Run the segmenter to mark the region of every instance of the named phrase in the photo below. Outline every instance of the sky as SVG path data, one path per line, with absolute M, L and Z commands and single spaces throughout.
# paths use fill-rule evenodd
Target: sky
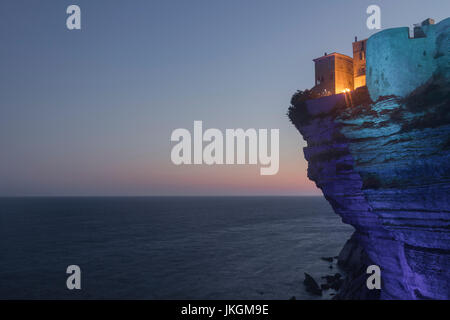
M 432 16 L 437 22 L 449 16 L 450 0 L 412 0 L 381 1 L 349 0 L 336 1 L 270 0 L 110 0 L 49 0 L 41 1 L 1 0 L 0 9 L 0 196 L 107 196 L 202 195 L 321 195 L 320 191 L 307 177 L 307 166 L 302 149 L 306 144 L 286 116 L 291 96 L 297 90 L 313 87 L 314 72 L 312 59 L 333 51 L 351 55 L 353 37 L 366 38 L 376 32 L 366 28 L 366 8 L 372 4 L 380 5 L 382 28 L 409 26 Z M 257 128 L 280 129 L 280 168 L 277 175 L 261 176 L 256 165 L 175 166 L 169 157 L 173 145 L 169 138 L 174 129 L 185 128 L 193 132 L 193 120 L 202 120 L 204 128 Z M 82 31 L 69 31 L 66 27 L 66 8 L 73 3 L 81 7 Z

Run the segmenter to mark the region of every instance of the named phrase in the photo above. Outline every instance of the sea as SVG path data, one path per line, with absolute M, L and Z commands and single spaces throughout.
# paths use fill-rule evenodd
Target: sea
M 32 197 L 28 198 L 0 198 L 0 299 L 253 299 L 330 299 L 326 294 L 321 297 L 313 296 L 304 290 L 304 272 L 310 273 L 319 283 L 321 276 L 339 272 L 337 266 L 320 258 L 337 256 L 354 229 L 343 223 L 323 197 L 63 197 L 47 198 Z M 78 265 L 81 271 L 81 290 L 68 290 L 66 283 L 69 276 L 66 272 L 69 265 Z

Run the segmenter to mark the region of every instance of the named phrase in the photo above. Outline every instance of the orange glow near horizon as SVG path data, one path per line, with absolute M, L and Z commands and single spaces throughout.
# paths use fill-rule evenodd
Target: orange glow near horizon
M 151 169 L 144 163 L 130 167 L 114 168 L 115 179 L 108 181 L 111 186 L 116 186 L 121 190 L 125 189 L 130 191 L 130 194 L 146 194 L 146 190 L 151 194 L 180 195 L 296 195 L 322 195 L 321 191 L 307 177 L 307 164 L 304 159 L 283 162 L 279 172 L 272 176 L 260 176 L 259 167 L 250 165 L 212 166 L 201 165 L 195 166 L 181 166 L 163 165 Z M 110 172 L 103 172 L 103 176 L 110 177 Z

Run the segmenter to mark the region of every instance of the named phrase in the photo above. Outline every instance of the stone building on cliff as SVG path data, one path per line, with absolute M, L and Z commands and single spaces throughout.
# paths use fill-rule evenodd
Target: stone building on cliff
M 352 43 L 353 49 L 353 72 L 354 70 L 353 79 L 354 85 L 353 89 L 358 89 L 356 88 L 362 87 L 366 85 L 366 49 L 367 39 L 359 41 L 358 42 L 357 37 L 355 37 L 355 42 Z
M 314 92 L 322 96 L 337 94 L 350 91 L 360 87 L 365 86 L 365 79 L 366 43 L 367 39 L 360 41 L 355 40 L 353 47 L 353 58 L 343 54 L 334 52 L 312 60 L 315 62 L 315 85 L 313 89 Z
M 313 90 L 317 93 L 325 96 L 343 92 L 353 89 L 353 60 L 351 57 L 338 53 L 330 53 L 318 58 L 314 59 L 315 65 L 315 86 Z
M 450 73 L 450 65 L 448 57 L 449 47 L 449 17 L 436 25 L 433 19 L 427 19 L 414 26 L 412 37 L 408 27 L 393 28 L 380 31 L 369 38 L 367 44 L 367 85 L 371 97 L 375 102 L 380 96 L 395 95 L 403 98 L 430 79 L 438 71 L 447 78 Z
M 367 85 L 373 99 L 377 99 L 380 95 L 394 94 L 402 97 L 429 79 L 438 67 L 448 68 L 447 60 L 439 58 L 443 56 L 443 51 L 448 50 L 445 46 L 448 42 L 448 35 L 442 33 L 442 29 L 448 26 L 444 23 L 437 25 L 433 19 L 429 18 L 418 24 L 414 25 L 413 33 L 411 36 L 408 27 L 387 29 L 373 35 L 368 39 L 358 41 L 356 37 L 352 45 L 353 49 L 353 58 L 339 53 L 326 54 L 313 60 L 315 64 L 315 85 L 312 91 L 321 96 L 332 95 L 350 91 Z M 435 37 L 438 32 L 440 37 Z

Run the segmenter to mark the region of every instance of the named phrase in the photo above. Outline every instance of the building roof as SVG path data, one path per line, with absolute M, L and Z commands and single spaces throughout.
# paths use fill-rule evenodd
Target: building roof
M 351 57 L 346 55 L 335 52 L 328 54 L 312 60 L 315 62 L 316 62 L 323 59 L 327 59 L 331 57 L 337 57 L 335 56 L 344 57 L 342 58 L 353 60 Z

